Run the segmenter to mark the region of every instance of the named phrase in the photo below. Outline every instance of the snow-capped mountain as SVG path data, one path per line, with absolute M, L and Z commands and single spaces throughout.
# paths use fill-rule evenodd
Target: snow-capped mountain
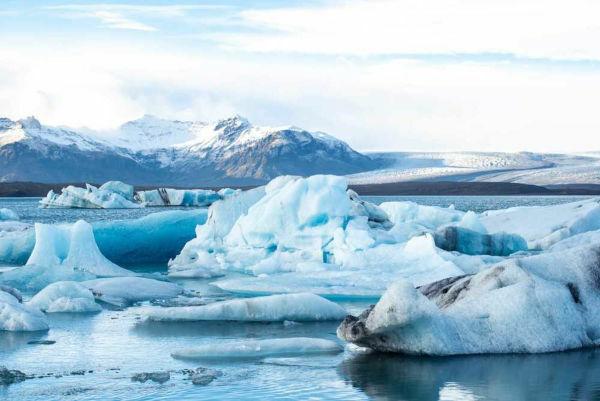
M 236 116 L 213 123 L 163 120 L 152 116 L 145 116 L 124 124 L 110 135 L 101 136 L 93 132 L 45 126 L 32 117 L 22 120 L 0 119 L 0 181 L 69 182 L 81 181 L 102 182 L 112 179 L 118 179 L 136 184 L 203 185 L 246 185 L 262 183 L 280 174 L 309 175 L 318 173 L 349 174 L 376 168 L 379 162 L 355 151 L 342 141 L 320 132 L 311 132 L 295 127 L 255 127 L 242 117 Z

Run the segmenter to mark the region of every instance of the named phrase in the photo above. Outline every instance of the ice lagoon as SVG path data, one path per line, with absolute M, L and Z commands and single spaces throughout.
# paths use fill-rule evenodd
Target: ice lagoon
M 295 355 L 292 349 L 286 349 L 284 355 L 268 355 L 273 343 L 267 343 L 265 357 L 254 357 L 238 360 L 195 360 L 172 358 L 170 354 L 238 340 L 255 345 L 257 340 L 312 338 L 344 346 L 335 333 L 340 321 L 302 322 L 280 321 L 258 322 L 155 322 L 146 320 L 148 309 L 178 306 L 194 308 L 202 304 L 229 300 L 241 296 L 209 284 L 216 281 L 235 283 L 247 278 L 244 272 L 233 269 L 220 278 L 170 278 L 187 292 L 187 296 L 124 308 L 108 305 L 94 313 L 46 313 L 46 320 L 51 329 L 46 332 L 0 332 L 0 365 L 43 377 L 0 388 L 0 396 L 9 399 L 127 399 L 135 400 L 154 399 L 392 399 L 422 400 L 435 399 L 456 400 L 484 398 L 526 400 L 593 399 L 600 390 L 600 357 L 595 349 L 546 354 L 444 357 L 412 357 L 371 353 L 346 345 L 342 353 Z M 157 213 L 157 209 L 101 210 L 69 209 L 37 209 L 37 199 L 0 199 L 0 206 L 15 210 L 24 222 L 73 222 L 81 218 L 91 221 L 137 218 L 150 213 Z M 576 201 L 585 198 L 565 197 L 420 197 L 364 198 L 379 203 L 400 200 L 409 200 L 446 207 L 454 203 L 458 209 L 481 211 L 490 208 L 481 205 L 490 204 L 502 208 L 524 205 L 545 205 Z M 372 294 L 362 297 L 326 297 L 356 316 L 375 302 L 381 289 L 375 288 Z M 188 370 L 199 367 L 214 369 L 223 373 L 206 386 L 193 386 Z M 167 263 L 150 265 L 137 263 L 126 267 L 138 275 L 165 279 Z M 141 384 L 130 379 L 137 372 L 170 371 L 170 380 L 162 384 L 150 381 Z M 291 271 L 283 274 L 311 273 L 316 277 L 331 274 L 319 270 L 319 266 L 306 264 L 301 271 Z M 55 341 L 51 344 L 29 343 L 44 340 Z M 306 286 L 314 288 L 315 283 L 310 281 Z M 311 343 L 295 345 L 311 347 Z M 290 284 L 283 279 L 282 286 Z

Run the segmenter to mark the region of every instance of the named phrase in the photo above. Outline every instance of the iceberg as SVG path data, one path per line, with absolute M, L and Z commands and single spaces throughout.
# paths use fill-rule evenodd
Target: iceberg
M 318 355 L 329 354 L 337 354 L 343 351 L 343 347 L 334 341 L 316 338 L 297 337 L 295 338 L 283 338 L 256 340 L 248 340 L 228 341 L 220 342 L 216 344 L 209 344 L 189 349 L 180 350 L 171 354 L 173 358 L 180 359 L 261 359 L 271 357 L 284 357 Z
M 86 188 L 81 188 L 73 186 L 68 186 L 62 189 L 60 194 L 56 194 L 53 190 L 50 190 L 45 198 L 40 201 L 40 207 L 45 208 L 98 208 L 102 209 L 121 208 L 138 208 L 143 206 L 134 202 L 132 198 L 127 199 L 128 194 L 133 191 L 133 187 L 117 181 L 112 181 L 98 188 L 90 184 L 86 184 Z
M 517 207 L 501 210 L 488 211 L 481 214 L 478 219 L 490 234 L 502 232 L 515 234 L 521 236 L 527 241 L 529 248 L 540 250 L 546 249 L 552 245 L 568 237 L 590 231 L 600 230 L 600 198 L 595 198 L 574 202 L 550 206 Z
M 80 281 L 98 277 L 127 276 L 135 275 L 131 271 L 121 268 L 104 257 L 96 244 L 91 224 L 81 220 L 71 225 L 52 225 L 36 223 L 35 228 L 35 246 L 25 266 L 19 267 L 3 273 L 0 277 L 0 281 L 8 283 L 17 287 L 33 290 L 38 290 L 56 281 Z
M 136 200 L 146 206 L 196 206 L 200 207 L 204 206 L 208 206 L 222 198 L 220 194 L 212 190 L 195 189 L 185 190 L 166 188 L 158 188 L 158 189 L 143 191 L 138 191 L 136 194 Z
M 278 295 L 223 301 L 200 306 L 176 307 L 156 307 L 145 310 L 145 314 L 149 320 L 158 321 L 233 321 L 256 322 L 291 321 L 317 321 L 342 320 L 346 315 L 345 310 L 337 304 L 310 293 Z
M 19 299 L 11 292 L 5 291 L 5 287 L 0 288 L 0 331 L 44 331 L 49 329 L 49 327 L 44 314 L 37 309 L 21 303 Z
M 4 208 L 0 208 L 0 221 L 18 221 L 19 219 L 19 215 L 18 217 L 17 213 L 10 209 Z
M 27 304 L 48 313 L 57 312 L 97 312 L 102 309 L 95 301 L 94 296 L 91 291 L 81 284 L 73 281 L 60 281 L 49 285 L 35 295 Z
M 475 274 L 452 277 L 416 288 L 412 283 L 401 279 L 389 287 L 377 304 L 357 317 L 348 316 L 338 329 L 338 336 L 355 344 L 382 351 L 412 354 L 445 355 L 487 353 L 533 353 L 557 351 L 600 345 L 600 317 L 596 312 L 600 306 L 599 256 L 600 246 L 585 245 L 562 251 L 547 252 L 536 255 L 507 259 Z
M 457 226 L 446 226 L 435 232 L 434 237 L 436 246 L 447 251 L 456 251 L 464 254 L 473 255 L 486 255 L 507 256 L 520 251 L 526 251 L 528 248 L 527 242 L 519 235 L 500 232 L 492 234 L 484 234 L 470 229 Z
M 114 263 L 123 264 L 163 263 L 177 255 L 188 241 L 194 238 L 196 226 L 205 223 L 207 216 L 207 211 L 203 208 L 193 210 L 176 210 L 154 213 L 137 219 L 119 220 L 92 223 L 95 240 L 102 254 Z M 35 245 L 35 230 L 33 225 L 17 222 L 0 222 L 0 263 L 21 265 L 26 263 L 32 252 Z M 65 228 L 71 224 L 59 224 Z
M 166 299 L 173 298 L 183 293 L 183 288 L 173 283 L 146 278 L 138 277 L 114 277 L 110 278 L 102 278 L 84 281 L 81 284 L 90 290 L 98 300 L 111 304 L 122 306 L 130 305 L 134 303 L 159 299 Z

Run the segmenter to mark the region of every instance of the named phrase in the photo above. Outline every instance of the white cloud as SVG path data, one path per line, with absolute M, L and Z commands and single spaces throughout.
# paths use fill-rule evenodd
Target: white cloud
M 98 19 L 101 23 L 110 28 L 119 29 L 133 30 L 146 31 L 153 31 L 158 30 L 154 27 L 146 24 L 139 21 L 134 20 L 130 18 L 126 17 L 120 13 L 112 11 L 94 11 L 87 14 L 84 14 L 84 16 L 94 17 Z
M 11 77 L 0 83 L 0 110 L 14 119 L 35 113 L 45 123 L 108 129 L 147 112 L 169 118 L 211 120 L 238 112 L 261 124 L 293 124 L 314 130 L 323 130 L 346 140 L 357 149 L 402 150 L 489 150 L 576 151 L 600 149 L 600 122 L 597 118 L 597 106 L 600 102 L 600 71 L 591 69 L 574 71 L 498 63 L 430 63 L 423 61 L 401 60 L 378 62 L 358 62 L 344 59 L 319 61 L 305 59 L 257 57 L 251 58 L 231 54 L 216 56 L 165 50 L 149 46 L 144 50 L 109 43 L 105 45 L 53 48 L 8 46 L 0 50 L 0 77 Z
M 295 52 L 313 54 L 348 54 L 355 55 L 408 54 L 501 53 L 508 53 L 528 57 L 567 59 L 600 59 L 600 3 L 596 0 L 504 0 L 500 1 L 478 0 L 355 0 L 350 2 L 340 1 L 327 6 L 246 10 L 239 15 L 246 23 L 261 29 L 260 33 L 230 33 L 217 37 L 224 45 L 239 49 L 263 52 Z

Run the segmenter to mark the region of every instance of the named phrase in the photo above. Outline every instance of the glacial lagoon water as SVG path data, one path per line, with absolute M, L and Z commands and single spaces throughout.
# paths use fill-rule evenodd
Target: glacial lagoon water
M 337 341 L 335 334 L 337 323 L 268 324 L 216 323 L 152 323 L 141 320 L 139 306 L 122 310 L 106 309 L 96 314 L 49 314 L 50 331 L 41 333 L 16 333 L 0 332 L 0 365 L 42 377 L 0 388 L 0 399 L 17 400 L 357 400 L 600 400 L 600 349 L 537 355 L 498 355 L 434 358 L 366 353 L 348 346 L 342 354 L 315 357 L 273 358 L 261 360 L 192 362 L 173 359 L 169 353 L 183 348 L 233 339 L 296 337 L 317 337 Z M 106 210 L 37 209 L 37 198 L 0 199 L 0 207 L 12 208 L 19 213 L 24 221 L 55 222 L 72 221 L 82 218 L 91 221 L 139 217 L 162 209 Z M 455 205 L 457 209 L 483 210 L 523 205 L 546 205 L 576 200 L 582 197 L 512 197 L 371 197 L 370 201 L 407 200 L 439 206 Z M 209 280 L 178 280 L 185 287 L 196 292 L 206 301 L 231 298 L 229 294 L 209 285 Z M 182 371 L 200 366 L 221 370 L 223 375 L 207 386 L 194 386 Z M 164 384 L 131 382 L 134 373 L 171 370 L 171 379 Z M 363 301 L 342 304 L 353 314 L 368 306 Z M 141 272 L 165 272 L 167 266 L 138 266 L 134 269 Z M 29 344 L 39 340 L 52 340 L 53 344 Z

